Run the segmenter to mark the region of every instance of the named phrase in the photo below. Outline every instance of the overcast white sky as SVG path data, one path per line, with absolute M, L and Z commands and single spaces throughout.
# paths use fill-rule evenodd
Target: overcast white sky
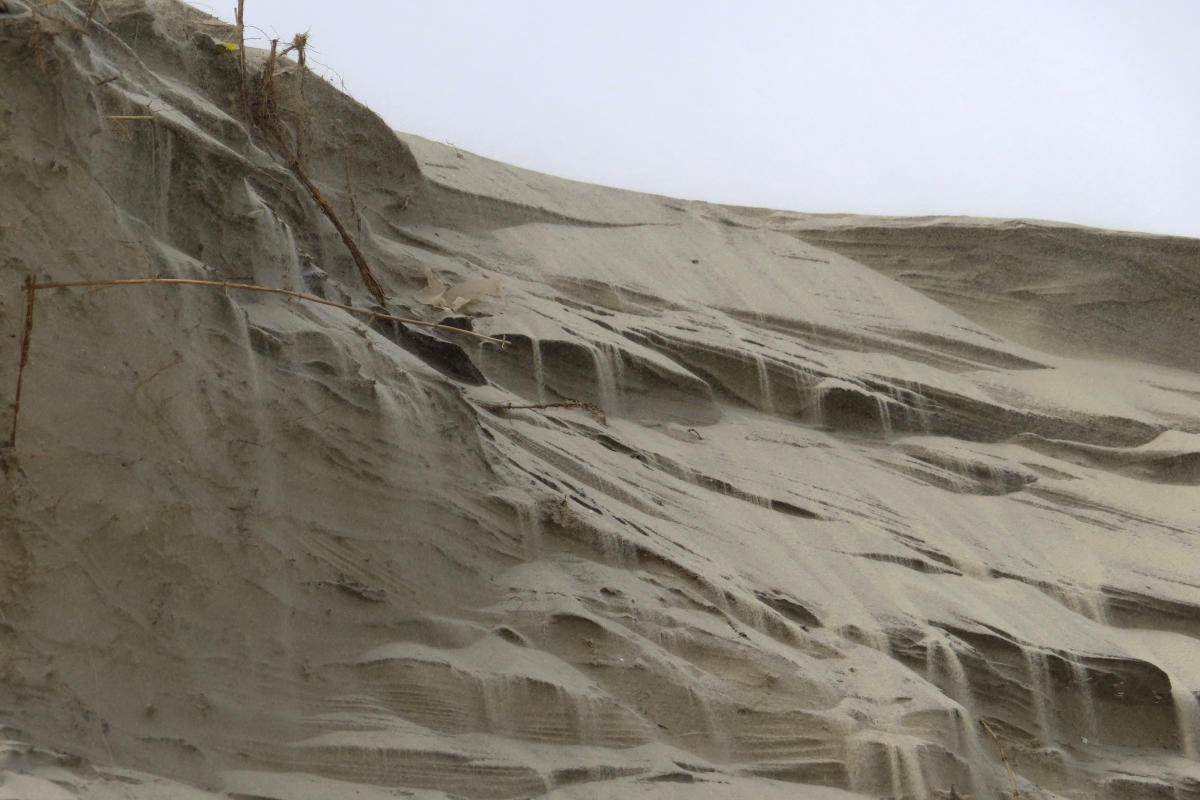
M 390 125 L 506 162 L 570 178 L 679 197 L 804 211 L 1030 217 L 1200 237 L 1200 0 L 956 0 L 822 0 L 607 0 L 603 3 L 572 0 L 246 0 L 247 23 L 288 40 L 297 31 L 310 31 L 310 59 L 326 66 L 352 95 L 378 112 Z M 229 9 L 195 3 L 231 20 L 233 0 Z

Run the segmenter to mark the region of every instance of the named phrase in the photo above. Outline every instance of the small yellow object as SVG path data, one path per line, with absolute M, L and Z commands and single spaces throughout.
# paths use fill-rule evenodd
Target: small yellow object
M 225 50 L 230 51 L 236 51 L 239 49 L 239 45 L 237 43 L 229 42 L 225 42 L 220 44 Z

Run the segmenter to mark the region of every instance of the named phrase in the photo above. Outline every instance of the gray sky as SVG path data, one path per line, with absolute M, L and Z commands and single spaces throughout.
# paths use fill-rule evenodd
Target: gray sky
M 310 31 L 310 61 L 395 127 L 500 160 L 574 179 L 692 199 L 804 211 L 897 214 L 959 214 L 1043 218 L 1125 229 L 1200 236 L 1200 0 L 1047 0 L 941 1 L 651 0 L 587 3 L 570 0 L 341 0 L 246 0 L 247 23 L 288 40 L 297 31 Z M 233 11 L 197 2 L 199 6 L 230 20 Z

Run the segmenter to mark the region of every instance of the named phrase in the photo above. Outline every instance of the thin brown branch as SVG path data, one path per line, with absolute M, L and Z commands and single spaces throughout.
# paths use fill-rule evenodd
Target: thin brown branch
M 118 74 L 119 75 L 114 75 L 107 78 L 96 80 L 95 85 L 98 87 L 106 85 L 120 78 L 122 76 Z
M 344 153 L 344 160 L 346 183 L 346 189 L 351 217 L 354 219 L 357 232 L 360 236 L 362 232 L 362 220 L 358 209 L 351 179 L 350 162 L 348 153 Z
M 135 389 L 151 382 L 161 374 L 167 370 L 184 362 L 182 356 L 177 356 L 174 360 L 161 367 L 149 376 L 141 380 L 135 385 Z
M 293 157 L 288 166 L 305 187 L 339 234 L 350 253 L 367 288 L 380 304 L 386 306 L 386 295 L 370 269 L 363 254 L 354 239 L 315 185 L 307 175 L 299 161 Z
M 1012 796 L 1015 800 L 1019 800 L 1020 796 L 1012 767 L 997 736 L 993 730 L 985 720 L 980 719 L 979 723 L 992 738 L 996 742 L 1000 756 L 1006 768 L 1012 787 Z
M 225 290 L 234 289 L 279 294 L 379 319 L 383 319 L 465 335 L 504 346 L 508 341 L 452 326 L 401 317 L 335 302 L 318 297 L 289 290 L 252 284 L 192 279 L 155 277 L 149 278 L 117 279 L 38 283 L 31 287 L 36 291 L 61 288 L 157 284 L 193 285 L 219 288 Z
M 35 296 L 35 283 L 33 275 L 27 275 L 24 284 L 26 296 L 26 307 L 17 382 L 14 401 L 12 405 L 12 420 L 10 434 L 5 446 L 10 448 L 15 447 L 17 429 L 23 382 L 23 373 L 29 360 L 30 344 L 33 329 Z
M 296 178 L 302 183 L 318 206 L 337 231 L 353 260 L 368 290 L 380 305 L 387 307 L 386 295 L 370 268 L 363 253 L 332 207 L 326 200 L 304 169 L 299 150 L 301 139 L 298 131 L 296 149 L 288 144 L 283 127 L 279 119 L 274 77 L 275 65 L 279 56 L 277 39 L 271 41 L 271 48 L 259 79 L 257 102 L 254 112 L 254 119 L 266 132 Z M 300 47 L 302 53 L 303 41 L 298 44 L 294 42 L 292 48 Z
M 249 125 L 251 119 L 251 113 L 247 81 L 244 32 L 245 28 L 244 19 L 244 6 L 245 0 L 238 0 L 235 19 L 238 34 L 239 84 L 239 103 L 244 118 Z
M 568 409 L 579 408 L 591 409 L 595 407 L 594 404 L 578 401 L 565 401 L 561 402 L 536 404 L 515 404 L 511 403 L 489 404 L 483 406 L 491 411 L 523 410 L 527 409 L 538 410 L 543 410 L 555 408 L 564 408 Z
M 388 298 L 367 263 L 367 259 L 337 213 L 306 173 L 298 150 L 293 151 L 283 137 L 283 129 L 278 118 L 275 99 L 275 82 L 271 77 L 275 67 L 277 41 L 272 41 L 270 53 L 263 71 L 262 102 L 259 113 L 275 142 L 275 146 L 288 164 L 288 168 L 304 186 L 341 237 L 368 290 L 381 307 L 388 305 Z M 299 132 L 295 144 L 300 145 Z
M 111 120 L 152 120 L 156 118 L 152 115 L 105 115 L 105 118 Z
M 307 100 L 305 91 L 306 63 L 306 51 L 308 39 L 308 33 L 297 33 L 290 44 L 281 52 L 280 57 L 285 56 L 294 51 L 299 69 L 299 110 L 296 115 L 295 128 L 296 135 L 295 160 L 302 164 L 304 160 L 305 139 L 307 138 L 308 116 Z
M 107 24 L 111 25 L 112 21 L 105 8 L 101 0 L 90 0 L 87 10 L 85 20 L 83 27 L 85 31 L 89 29 L 96 9 L 98 7 L 106 20 Z
M 558 402 L 533 404 L 519 404 L 507 403 L 485 404 L 484 408 L 494 413 L 499 413 L 514 410 L 544 410 L 557 408 L 570 409 L 583 409 L 599 424 L 607 426 L 607 419 L 602 409 L 593 403 L 570 400 Z

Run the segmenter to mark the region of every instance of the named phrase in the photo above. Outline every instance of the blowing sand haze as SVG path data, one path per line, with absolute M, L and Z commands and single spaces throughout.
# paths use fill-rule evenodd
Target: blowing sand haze
M 272 293 L 176 283 L 38 290 L 16 440 L 6 449 L 0 508 L 0 798 L 711 798 L 835 800 L 858 798 L 1024 798 L 1200 798 L 1200 480 L 1199 241 L 1027 221 L 810 215 L 675 200 L 553 179 L 401 133 L 287 58 L 240 48 L 237 28 L 173 0 L 66 1 L 38 7 L 12 0 L 0 18 L 0 385 L 10 403 L 21 357 L 28 275 L 38 284 L 154 277 L 253 284 L 448 327 L 436 330 Z

